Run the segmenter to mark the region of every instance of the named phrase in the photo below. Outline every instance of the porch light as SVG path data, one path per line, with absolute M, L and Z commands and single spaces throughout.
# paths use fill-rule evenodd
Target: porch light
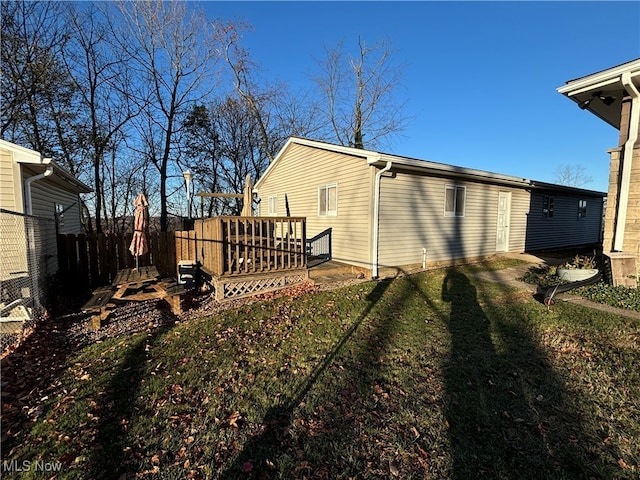
M 609 106 L 615 102 L 616 98 L 609 95 L 603 95 L 603 91 L 598 91 L 593 93 L 591 98 L 581 101 L 578 105 L 580 109 L 584 109 L 588 107 L 595 98 L 599 99 L 605 106 Z

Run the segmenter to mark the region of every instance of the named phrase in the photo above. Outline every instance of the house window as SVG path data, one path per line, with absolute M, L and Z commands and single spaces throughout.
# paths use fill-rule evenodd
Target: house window
M 445 217 L 464 217 L 465 211 L 465 207 L 466 187 L 451 185 L 446 185 L 445 196 Z
M 543 215 L 543 218 L 551 218 L 553 217 L 554 209 L 554 197 L 545 195 L 543 199 L 543 207 L 542 211 Z
M 583 199 L 579 200 L 578 213 L 578 219 L 582 219 L 586 218 L 587 208 L 587 201 Z
M 268 198 L 268 215 L 271 216 L 276 216 L 277 214 L 277 195 L 269 195 Z
M 319 187 L 318 210 L 318 216 L 333 216 L 337 215 L 337 184 L 327 184 Z

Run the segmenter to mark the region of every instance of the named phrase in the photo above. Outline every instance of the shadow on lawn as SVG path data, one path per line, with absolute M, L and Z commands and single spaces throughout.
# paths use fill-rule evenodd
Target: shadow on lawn
M 520 310 L 516 302 L 509 302 L 508 313 L 504 306 L 494 305 L 491 297 L 481 297 L 484 302 L 485 310 L 480 306 L 477 290 L 464 274 L 456 270 L 450 270 L 443 283 L 442 298 L 451 304 L 450 316 L 446 321 L 451 337 L 450 359 L 445 366 L 446 399 L 445 412 L 449 424 L 453 463 L 453 478 L 546 478 L 558 476 L 562 478 L 582 478 L 587 476 L 583 468 L 588 462 L 582 422 L 568 394 L 548 363 L 526 320 L 526 312 Z
M 103 395 L 99 398 L 96 415 L 99 419 L 93 450 L 86 468 L 90 478 L 119 478 L 137 468 L 137 465 L 131 465 L 133 451 L 126 455 L 125 447 L 133 447 L 124 443 L 126 432 L 132 422 L 132 417 L 146 414 L 138 411 L 143 406 L 138 406 L 137 397 L 145 377 L 147 368 L 147 352 L 153 350 L 155 343 L 161 339 L 163 335 L 174 327 L 177 318 L 161 300 L 155 308 L 162 308 L 164 315 L 160 324 L 147 331 L 147 335 L 140 335 L 116 368 Z
M 234 460 L 217 478 L 270 478 L 288 474 L 291 478 L 363 478 L 366 471 L 373 477 L 423 478 L 430 475 L 459 479 L 472 478 L 577 478 L 598 477 L 599 465 L 589 443 L 596 435 L 584 424 L 575 394 L 568 392 L 548 361 L 532 324 L 527 320 L 528 310 L 516 301 L 501 302 L 497 299 L 512 296 L 514 291 L 507 287 L 497 298 L 494 291 L 478 290 L 459 269 L 450 269 L 442 285 L 442 300 L 451 306 L 447 309 L 429 295 L 415 276 L 380 281 L 367 298 L 368 304 L 324 359 L 299 386 L 292 398 L 286 398 L 268 410 L 262 420 L 263 430 L 247 442 Z M 440 319 L 448 331 L 450 346 L 441 363 L 444 384 L 442 412 L 446 420 L 449 448 L 448 454 L 433 450 L 427 433 L 419 440 L 426 449 L 449 460 L 422 472 L 414 454 L 416 440 L 401 432 L 393 441 L 403 442 L 405 456 L 395 457 L 397 448 L 383 436 L 388 430 L 407 429 L 410 424 L 392 425 L 395 413 L 371 398 L 389 387 L 393 380 L 386 377 L 383 359 L 392 349 L 391 341 L 400 330 L 397 313 L 411 304 L 415 312 L 416 300 L 424 306 L 424 318 Z M 319 394 L 324 396 L 322 413 L 297 417 L 300 404 Z M 412 395 L 426 395 L 422 385 L 399 384 Z M 407 404 L 438 408 L 436 404 L 423 398 Z M 300 421 L 319 423 L 315 430 L 300 428 Z M 431 384 L 437 381 L 416 371 L 416 379 Z M 331 383 L 327 392 L 315 392 L 315 387 Z M 421 411 L 403 411 L 409 415 L 421 416 Z M 406 351 L 410 356 L 424 353 Z
M 367 389 L 373 390 L 376 381 L 375 370 L 380 356 L 385 350 L 385 346 L 392 333 L 393 322 L 385 321 L 376 322 L 374 329 L 365 334 L 368 340 L 361 351 L 348 352 L 349 362 L 363 367 L 350 369 L 346 380 L 335 388 L 335 395 L 326 399 L 327 410 L 334 410 L 337 416 L 324 424 L 316 437 L 308 437 L 293 445 L 290 432 L 294 422 L 294 413 L 296 409 L 314 387 L 322 375 L 332 368 L 334 361 L 347 349 L 347 345 L 357 334 L 362 335 L 363 324 L 394 280 L 381 280 L 367 297 L 368 305 L 353 322 L 337 344 L 326 355 L 322 361 L 296 390 L 294 398 L 286 398 L 267 411 L 261 423 L 265 426 L 262 433 L 250 439 L 232 464 L 223 472 L 219 473 L 218 478 L 269 478 L 270 470 L 269 465 L 276 462 L 285 454 L 294 456 L 298 465 L 296 472 L 300 477 L 305 476 L 303 459 L 299 458 L 304 449 L 313 449 L 315 444 L 320 448 L 329 441 L 337 452 L 344 450 L 339 445 L 351 445 L 360 441 L 356 437 L 354 422 L 354 410 L 360 407 L 361 397 L 358 392 Z M 354 465 L 345 465 L 342 458 L 327 458 L 325 465 L 313 467 L 323 469 L 329 478 L 349 476 L 349 470 Z M 358 477 L 364 470 L 355 470 L 350 473 Z M 383 312 L 377 315 L 385 318 L 383 305 Z M 346 416 L 342 415 L 348 410 L 352 412 Z

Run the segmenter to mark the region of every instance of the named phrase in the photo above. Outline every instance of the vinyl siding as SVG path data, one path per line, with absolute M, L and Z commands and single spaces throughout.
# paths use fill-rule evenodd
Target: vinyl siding
M 586 196 L 546 193 L 554 198 L 554 213 L 552 218 L 543 218 L 542 214 L 544 193 L 535 191 L 531 196 L 530 212 L 527 218 L 527 224 L 525 244 L 525 249 L 529 251 L 597 243 L 601 241 L 602 209 L 602 199 Z M 587 199 L 587 213 L 585 219 L 578 219 L 578 206 L 581 199 Z
M 363 158 L 292 143 L 278 161 L 278 165 L 264 179 L 258 192 L 259 200 L 259 215 L 268 216 L 269 195 L 277 195 L 277 215 L 287 215 L 307 218 L 307 239 L 331 228 L 332 234 L 332 256 L 334 260 L 370 268 L 370 257 L 371 189 L 373 170 Z M 337 184 L 337 215 L 323 216 L 318 215 L 318 187 L 331 184 Z
M 43 179 L 32 183 L 31 187 L 32 197 L 32 207 L 34 216 L 55 220 L 55 204 L 61 204 L 65 209 L 71 207 L 64 212 L 64 216 L 58 227 L 58 233 L 65 234 L 78 234 L 82 232 L 82 227 L 80 219 L 80 209 L 78 196 L 71 192 L 66 191 L 47 181 L 47 179 Z
M 511 200 L 511 211 L 509 227 L 509 251 L 520 253 L 526 251 L 527 223 L 530 207 L 530 194 L 526 190 L 520 189 L 513 189 Z
M 383 177 L 381 185 L 380 226 L 380 243 L 378 259 L 381 267 L 397 267 L 421 264 L 425 247 L 427 264 L 465 258 L 482 257 L 496 253 L 498 198 L 499 192 L 511 192 L 510 213 L 508 223 L 508 252 L 519 252 L 596 243 L 600 240 L 602 208 L 601 198 L 552 193 L 555 202 L 553 219 L 542 221 L 542 201 L 544 194 L 535 192 L 531 194 L 525 189 L 482 183 L 396 172 L 396 178 Z M 466 186 L 465 212 L 463 217 L 444 217 L 446 185 Z M 587 218 L 578 219 L 578 204 L 580 199 L 587 199 Z
M 13 154 L 9 151 L 4 149 L 0 149 L 0 208 L 12 211 L 19 212 L 23 212 L 22 203 L 22 198 L 19 187 L 16 191 L 16 186 L 20 186 L 19 172 L 16 165 L 13 161 Z
M 515 204 L 520 200 L 518 190 L 486 184 L 396 172 L 396 178 L 383 178 L 381 186 L 379 262 L 381 267 L 422 264 L 423 248 L 427 250 L 427 263 L 447 261 L 453 259 L 479 257 L 496 253 L 498 195 L 500 191 L 512 192 L 512 215 Z M 464 217 L 445 217 L 445 190 L 447 185 L 466 187 Z M 509 250 L 517 242 L 522 233 L 516 227 L 509 234 Z

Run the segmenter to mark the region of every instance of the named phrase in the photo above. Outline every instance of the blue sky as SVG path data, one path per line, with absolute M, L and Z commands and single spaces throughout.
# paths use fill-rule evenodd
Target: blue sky
M 586 188 L 607 191 L 609 150 L 618 144 L 618 131 L 580 108 L 555 90 L 566 82 L 640 57 L 640 2 L 230 2 L 200 2 L 208 17 L 247 21 L 254 31 L 246 33 L 242 43 L 263 70 L 263 74 L 288 83 L 293 89 L 310 87 L 308 75 L 315 67 L 315 58 L 322 58 L 325 46 L 333 47 L 342 39 L 347 47 L 354 46 L 359 35 L 368 45 L 387 38 L 394 49 L 394 61 L 405 66 L 404 81 L 397 91 L 407 99 L 406 115 L 413 118 L 405 131 L 385 150 L 390 153 L 550 182 L 554 181 L 554 170 L 561 164 L 581 164 L 594 180 Z

